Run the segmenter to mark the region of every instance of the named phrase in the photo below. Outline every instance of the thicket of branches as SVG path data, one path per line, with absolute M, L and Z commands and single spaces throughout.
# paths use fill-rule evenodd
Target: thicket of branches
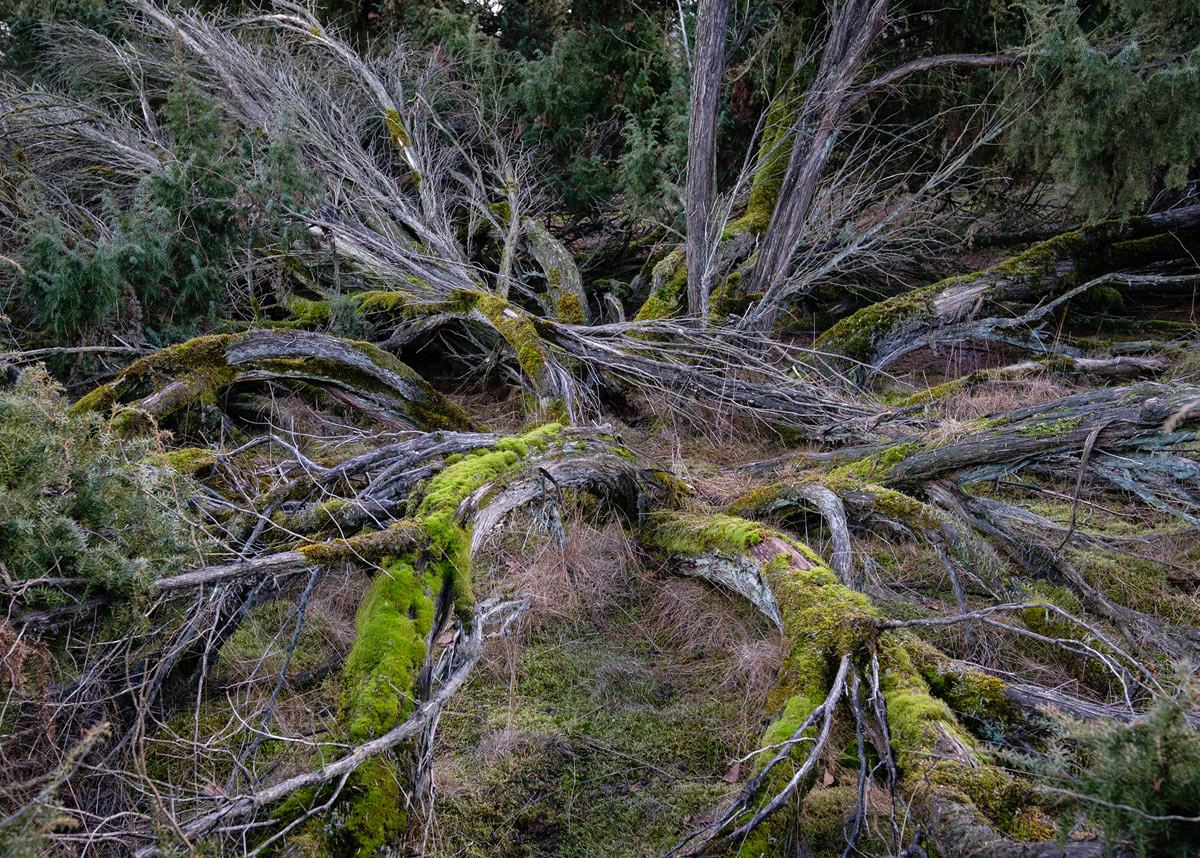
M 719 0 L 646 9 L 506 5 L 495 9 L 358 4 L 214 11 L 128 0 L 114 5 L 8 9 L 0 90 L 0 265 L 6 345 L 0 405 L 0 845 L 16 854 L 220 854 L 359 855 L 519 849 L 502 820 L 485 833 L 446 810 L 444 734 L 458 700 L 507 710 L 504 729 L 479 744 L 482 758 L 526 741 L 556 759 L 598 709 L 627 715 L 625 693 L 574 704 L 578 681 L 518 730 L 518 654 L 573 622 L 615 633 L 598 618 L 640 593 L 694 593 L 695 622 L 658 602 L 619 608 L 658 650 L 701 659 L 743 637 L 732 679 L 690 676 L 717 697 L 741 689 L 741 751 L 643 816 L 620 847 L 630 854 L 1065 856 L 1193 854 L 1200 844 L 1195 658 L 1200 640 L 1200 396 L 1194 312 L 1200 208 L 1195 196 L 1197 76 L 1196 11 L 1185 4 L 1026 7 L 1023 20 L 969 6 L 962 15 L 994 23 L 991 43 L 960 32 L 939 11 L 876 0 L 736 8 Z M 705 724 L 638 755 L 585 735 L 585 746 L 629 760 L 647 783 L 680 780 Z M 518 825 L 575 847 L 570 818 Z M 499 652 L 510 666 L 505 703 L 487 697 Z M 504 789 L 541 791 L 539 776 L 516 762 Z M 608 88 L 574 78 L 579 70 L 607 71 Z M 604 552 L 618 554 L 616 575 L 596 571 Z M 1096 109 L 1072 118 L 1071 98 Z

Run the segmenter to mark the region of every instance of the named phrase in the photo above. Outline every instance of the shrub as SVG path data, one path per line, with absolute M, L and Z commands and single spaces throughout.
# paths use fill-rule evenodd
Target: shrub
M 1019 758 L 1023 766 L 1070 790 L 1070 805 L 1100 826 L 1109 841 L 1126 843 L 1137 858 L 1162 855 L 1183 857 L 1200 855 L 1200 823 L 1163 819 L 1170 816 L 1200 818 L 1200 732 L 1188 719 L 1200 702 L 1200 685 L 1193 684 L 1176 698 L 1163 696 L 1143 717 L 1131 723 L 1111 721 L 1084 722 L 1062 719 L 1063 736 L 1042 759 Z
M 1075 790 L 1115 805 L 1128 805 L 1142 813 L 1084 801 L 1089 816 L 1098 821 L 1110 839 L 1129 839 L 1138 855 L 1200 856 L 1200 824 L 1154 820 L 1149 817 L 1171 816 L 1200 817 L 1200 733 L 1188 720 L 1188 705 L 1199 701 L 1195 692 L 1181 701 L 1163 697 L 1145 717 L 1131 724 L 1086 724 L 1074 726 L 1072 736 L 1082 753 Z
M 234 276 L 249 254 L 266 246 L 288 247 L 305 229 L 293 213 L 305 211 L 318 193 L 316 180 L 301 164 L 300 146 L 281 127 L 270 139 L 255 133 L 238 135 L 236 126 L 223 117 L 218 107 L 183 82 L 173 87 L 159 117 L 171 147 L 171 157 L 140 181 L 127 211 L 108 204 L 100 218 L 106 228 L 99 238 L 69 228 L 57 214 L 46 212 L 31 224 L 24 262 L 24 307 L 50 343 L 74 345 L 94 331 L 138 327 L 143 338 L 155 344 L 169 343 L 207 329 L 235 310 Z
M 23 372 L 14 387 L 0 392 L 0 561 L 12 581 L 46 581 L 26 589 L 21 599 L 34 606 L 52 606 L 68 599 L 104 594 L 133 607 L 149 598 L 154 579 L 180 570 L 205 546 L 188 522 L 184 505 L 195 486 L 169 469 L 150 465 L 154 452 L 147 442 L 128 442 L 118 437 L 102 417 L 68 415 L 59 388 L 42 369 Z

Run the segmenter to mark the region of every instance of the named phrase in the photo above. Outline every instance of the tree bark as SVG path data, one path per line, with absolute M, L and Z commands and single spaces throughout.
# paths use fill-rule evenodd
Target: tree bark
M 707 325 L 711 287 L 711 258 L 715 242 L 710 234 L 710 222 L 716 187 L 716 130 L 721 84 L 724 76 L 726 31 L 731 2 L 727 0 L 699 0 L 697 16 L 695 51 L 692 64 L 686 188 L 686 256 L 688 280 L 688 312 L 699 326 Z
M 864 382 L 905 354 L 932 343 L 984 337 L 997 338 L 992 329 L 1010 325 L 1015 314 L 1005 305 L 1043 305 L 1090 280 L 1122 270 L 1186 256 L 1188 247 L 1195 245 L 1200 229 L 1200 206 L 1189 206 L 1178 210 L 1131 219 L 1125 223 L 1110 221 L 1063 233 L 980 272 L 952 277 L 866 307 L 838 323 L 816 340 L 816 348 L 824 353 L 842 356 L 856 363 L 852 374 Z M 1010 342 L 1017 338 L 1000 336 Z
M 791 152 L 776 205 L 767 228 L 751 278 L 749 292 L 762 292 L 764 297 L 746 318 L 747 325 L 760 330 L 770 330 L 780 311 L 771 294 L 782 290 L 793 252 L 800 239 L 816 193 L 818 180 L 832 149 L 855 78 L 865 63 L 870 47 L 883 26 L 889 0 L 849 0 L 833 8 L 829 37 L 819 70 L 805 97 L 798 119 Z

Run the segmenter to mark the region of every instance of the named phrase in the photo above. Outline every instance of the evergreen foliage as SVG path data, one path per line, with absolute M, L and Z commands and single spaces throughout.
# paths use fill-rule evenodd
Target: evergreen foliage
M 121 26 L 112 6 L 100 0 L 0 0 L 0 72 L 13 72 L 29 78 L 41 77 L 46 46 L 41 36 L 42 25 L 48 21 L 72 22 L 113 38 L 120 36 Z
M 111 203 L 104 207 L 99 237 L 68 228 L 60 216 L 47 210 L 29 224 L 23 306 L 31 309 L 32 321 L 52 344 L 73 345 L 95 328 L 135 329 L 134 336 L 157 343 L 170 342 L 216 325 L 218 320 L 246 312 L 245 301 L 239 306 L 230 294 L 249 253 L 268 244 L 287 246 L 304 232 L 292 213 L 304 213 L 318 195 L 314 179 L 300 164 L 299 145 L 284 132 L 267 141 L 252 134 L 238 135 L 236 127 L 223 118 L 218 108 L 183 81 L 173 87 L 159 115 L 171 154 L 157 171 L 144 177 L 134 193 L 134 204 L 124 212 Z
M 1062 821 L 1070 827 L 1082 814 L 1097 823 L 1111 843 L 1128 845 L 1138 858 L 1157 855 L 1200 856 L 1200 824 L 1162 817 L 1200 818 L 1200 732 L 1188 718 L 1200 702 L 1200 688 L 1193 684 L 1177 699 L 1163 695 L 1143 717 L 1132 723 L 1109 720 L 1085 722 L 1061 718 L 1061 733 L 1044 757 L 1013 756 L 1021 766 L 1069 790 L 1071 814 Z
M 57 581 L 29 585 L 24 598 L 29 605 L 47 607 L 96 595 L 116 596 L 124 606 L 136 606 L 148 599 L 154 579 L 179 570 L 196 559 L 204 541 L 197 542 L 184 507 L 193 483 L 164 467 L 154 465 L 154 448 L 146 443 L 122 440 L 104 419 L 94 415 L 69 416 L 59 386 L 41 369 L 23 371 L 14 387 L 0 392 L 0 552 L 6 576 L 13 582 Z
M 1031 80 L 1043 104 L 1015 134 L 1018 150 L 1030 153 L 1036 164 L 1070 185 L 1093 215 L 1137 212 L 1161 194 L 1170 203 L 1194 176 L 1200 153 L 1200 114 L 1186 106 L 1200 104 L 1200 6 L 1189 0 L 1166 0 L 1151 3 L 1123 0 L 1084 5 L 1073 1 L 1033 4 L 1028 9 L 1033 30 Z

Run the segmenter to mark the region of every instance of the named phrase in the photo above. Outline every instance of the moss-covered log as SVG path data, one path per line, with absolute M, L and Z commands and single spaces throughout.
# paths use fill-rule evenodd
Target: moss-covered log
M 558 322 L 532 313 L 498 294 L 480 289 L 459 289 L 442 298 L 418 298 L 406 292 L 368 291 L 347 295 L 341 306 L 355 321 L 369 325 L 381 343 L 382 349 L 398 349 L 418 336 L 452 323 L 465 323 L 475 329 L 483 328 L 511 351 L 520 377 L 534 395 L 537 412 L 544 418 L 567 416 L 574 422 L 580 421 L 587 410 L 583 390 L 570 371 L 562 365 L 554 343 Z M 290 306 L 297 325 L 313 328 L 327 328 L 335 318 L 334 306 L 330 302 L 295 299 Z M 563 324 L 582 323 L 586 305 L 581 300 L 582 286 L 561 291 L 557 306 Z
M 1125 387 L 1090 390 L 1051 402 L 1021 407 L 967 427 L 959 437 L 929 441 L 914 436 L 838 468 L 834 473 L 869 480 L 894 489 L 912 490 L 933 479 L 949 476 L 962 485 L 1015 473 L 1030 463 L 1094 448 L 1114 452 L 1169 451 L 1196 439 L 1197 415 L 1187 414 L 1186 407 L 1200 397 L 1200 388 L 1145 382 Z M 1167 422 L 1175 415 L 1183 415 L 1169 431 L 1165 431 Z
M 559 321 L 570 324 L 583 324 L 588 321 L 589 307 L 579 270 L 570 252 L 549 231 L 540 221 L 532 218 L 523 218 L 522 225 L 525 243 L 545 274 L 552 312 Z
M 1125 222 L 1108 221 L 1055 236 L 985 270 L 942 280 L 866 307 L 836 324 L 816 341 L 816 347 L 825 353 L 841 356 L 854 363 L 857 377 L 864 381 L 910 351 L 948 339 L 979 337 L 989 332 L 978 325 L 960 330 L 960 325 L 993 317 L 1012 318 L 1012 306 L 1030 306 L 1048 301 L 1099 276 L 1185 255 L 1184 248 L 1195 245 L 1200 219 L 1200 205 L 1132 219 Z
M 611 439 L 568 431 L 553 423 L 520 436 L 490 439 L 492 444 L 446 455 L 439 470 L 410 501 L 411 518 L 380 531 L 309 545 L 261 559 L 196 570 L 159 583 L 162 590 L 173 590 L 260 575 L 278 575 L 312 563 L 372 562 L 380 569 L 360 603 L 355 625 L 356 636 L 344 663 L 338 719 L 344 725 L 346 742 L 356 748 L 354 764 L 343 769 L 346 777 L 334 816 L 339 823 L 308 839 L 334 855 L 370 856 L 405 833 L 414 801 L 411 769 L 398 744 L 413 733 L 396 734 L 420 711 L 430 687 L 434 643 L 454 617 L 469 630 L 476 620 L 471 584 L 471 555 L 512 510 L 565 489 L 579 489 L 602 498 L 633 520 L 650 504 L 649 494 L 662 491 L 661 481 L 648 466 Z M 238 816 L 266 800 L 234 801 L 228 812 Z M 296 780 L 306 787 L 332 779 L 333 775 Z M 212 814 L 195 821 L 197 833 L 206 833 Z M 424 452 L 453 449 L 439 442 Z
M 222 394 L 235 384 L 291 380 L 314 385 L 335 393 L 368 414 L 397 425 L 430 429 L 473 429 L 473 421 L 397 358 L 374 345 L 313 332 L 256 330 L 245 333 L 202 336 L 135 361 L 112 382 L 95 389 L 76 403 L 75 412 L 119 410 L 118 419 L 132 430 L 142 426 L 146 418 L 159 423 L 190 407 L 215 405 Z
M 881 632 L 881 615 L 865 596 L 840 584 L 830 568 L 806 546 L 779 532 L 746 520 L 728 516 L 665 512 L 652 515 L 642 533 L 642 544 L 673 559 L 683 573 L 699 575 L 746 596 L 783 630 L 783 663 L 769 701 L 779 714 L 764 734 L 763 745 L 784 750 L 749 781 L 732 809 L 704 831 L 697 855 L 714 839 L 725 839 L 746 856 L 772 855 L 771 821 L 757 803 L 774 794 L 765 809 L 782 808 L 784 792 L 802 795 L 810 783 L 766 770 L 791 756 L 796 764 L 819 751 L 822 739 L 815 729 L 814 712 L 826 721 L 833 717 L 830 687 L 843 678 L 847 658 L 855 671 L 878 676 L 877 691 L 887 712 L 872 739 L 888 746 L 875 748 L 882 757 L 893 759 L 899 775 L 898 788 L 920 821 L 927 840 L 940 854 L 972 856 L 1096 856 L 1103 853 L 1100 844 L 1043 842 L 1035 838 L 1051 834 L 1049 830 L 1022 831 L 1014 811 L 1037 802 L 1032 788 L 990 763 L 944 701 L 933 695 L 904 635 Z

